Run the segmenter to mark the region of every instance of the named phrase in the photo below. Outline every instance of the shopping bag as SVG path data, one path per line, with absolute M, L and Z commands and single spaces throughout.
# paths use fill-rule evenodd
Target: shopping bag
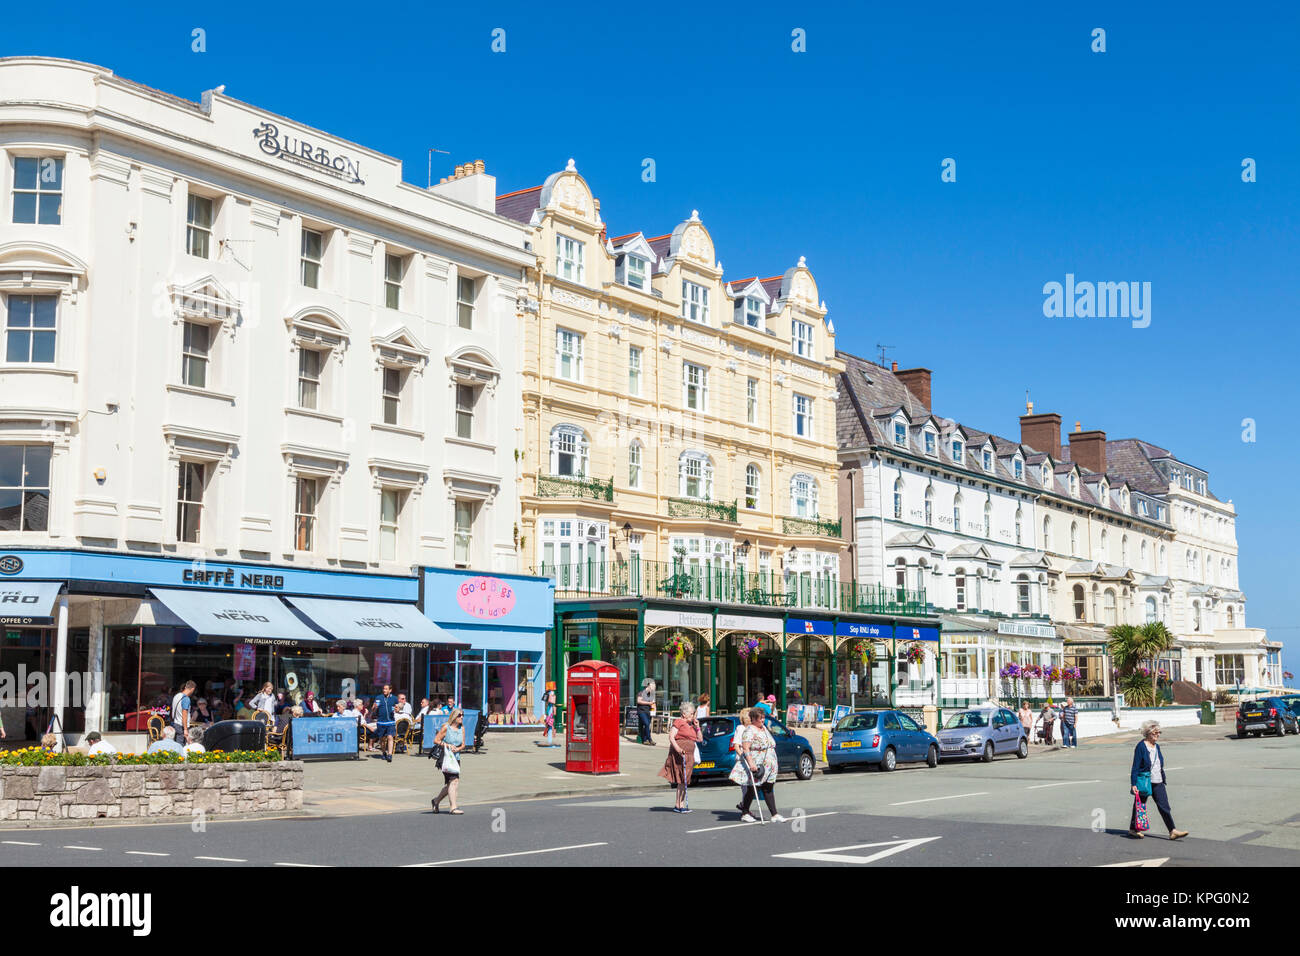
M 1139 832 L 1147 831 L 1150 827 L 1148 818 L 1143 799 L 1140 795 L 1135 795 L 1135 829 Z
M 693 755 L 693 764 L 699 764 L 701 760 L 701 757 L 698 745 L 695 745 Z
M 446 773 L 460 774 L 460 767 L 458 759 L 455 753 L 447 748 L 441 766 L 441 770 Z

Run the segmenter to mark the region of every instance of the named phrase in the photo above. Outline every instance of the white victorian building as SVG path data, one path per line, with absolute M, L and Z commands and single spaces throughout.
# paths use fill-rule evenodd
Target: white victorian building
M 171 560 L 197 568 L 184 581 L 232 581 L 293 591 L 394 598 L 420 565 L 516 571 L 517 498 L 514 459 L 521 421 L 516 298 L 523 270 L 533 264 L 526 228 L 495 213 L 495 180 L 476 162 L 430 190 L 403 181 L 400 161 L 211 90 L 196 103 L 125 80 L 98 66 L 58 59 L 0 59 L 0 575 L 0 584 L 28 580 L 34 568 L 64 581 L 53 612 L 38 595 L 26 630 L 0 652 L 29 646 L 36 664 L 56 653 L 51 624 L 74 635 L 67 662 L 107 682 L 92 694 L 86 723 L 132 730 L 150 689 L 138 684 L 143 624 L 158 624 L 142 583 L 183 579 Z M 134 561 L 107 572 L 101 560 L 107 555 Z M 100 582 L 80 597 L 77 576 Z M 121 602 L 101 577 L 120 581 Z

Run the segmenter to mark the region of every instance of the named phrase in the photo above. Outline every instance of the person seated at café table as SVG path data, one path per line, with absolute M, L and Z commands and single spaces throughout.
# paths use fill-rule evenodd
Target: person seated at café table
M 423 719 L 425 716 L 434 712 L 430 705 L 429 698 L 421 698 L 420 707 L 413 716 L 413 728 L 417 730 L 421 728 Z
M 346 712 L 346 702 L 341 697 L 335 701 L 334 710 L 330 715 L 332 717 L 345 717 L 349 715 Z
M 394 717 L 398 717 L 405 716 L 409 718 L 412 717 L 412 709 L 410 704 L 407 700 L 405 693 L 398 693 L 398 702 L 395 708 Z
M 186 754 L 193 753 L 205 753 L 206 751 L 201 742 L 203 738 L 203 730 L 199 727 L 192 727 L 189 732 L 189 741 L 183 748 Z
M 323 716 L 323 712 L 317 700 L 313 691 L 308 691 L 303 700 L 301 706 L 304 713 L 309 716 Z
M 149 745 L 146 752 L 151 754 L 165 751 L 184 756 L 184 747 L 176 741 L 176 729 L 172 726 L 168 726 L 163 729 L 163 736 Z
M 208 698 L 199 698 L 196 704 L 195 710 L 191 717 L 192 722 L 198 724 L 213 724 L 217 719 L 209 705 Z

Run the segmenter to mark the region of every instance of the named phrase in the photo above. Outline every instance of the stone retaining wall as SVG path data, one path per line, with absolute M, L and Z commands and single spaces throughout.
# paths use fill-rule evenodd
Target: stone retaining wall
M 274 763 L 177 765 L 0 767 L 0 821 L 41 821 L 107 818 L 190 817 L 195 811 L 216 814 L 298 811 L 302 809 L 303 765 L 299 760 Z

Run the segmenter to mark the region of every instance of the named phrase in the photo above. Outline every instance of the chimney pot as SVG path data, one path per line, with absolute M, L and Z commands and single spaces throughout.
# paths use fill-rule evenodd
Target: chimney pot
M 893 363 L 892 361 L 892 371 L 897 373 L 898 369 L 898 364 L 895 360 Z
M 485 172 L 485 162 L 481 159 L 475 161 L 474 168 L 475 173 L 481 173 Z
M 1076 419 L 1075 426 L 1075 432 L 1077 433 L 1082 431 L 1081 426 L 1081 422 Z

